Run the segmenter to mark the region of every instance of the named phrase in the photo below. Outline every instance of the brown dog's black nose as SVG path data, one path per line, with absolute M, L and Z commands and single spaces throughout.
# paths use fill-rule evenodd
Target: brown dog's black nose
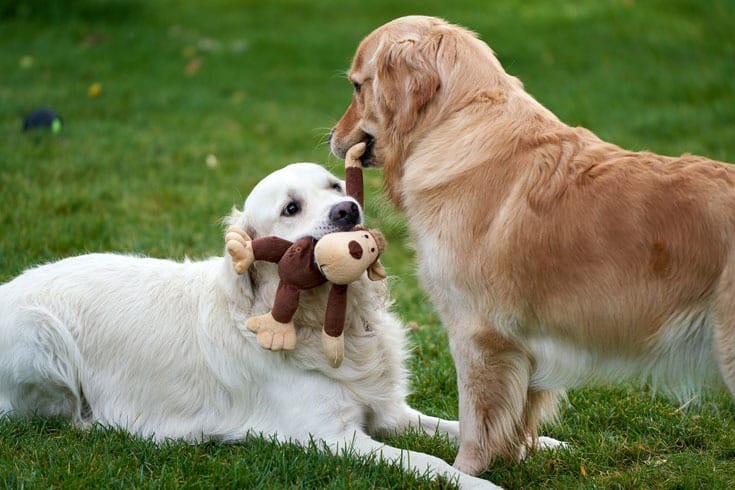
M 360 212 L 359 207 L 354 201 L 343 201 L 333 206 L 329 213 L 329 220 L 344 230 L 349 230 L 351 229 L 360 222 Z

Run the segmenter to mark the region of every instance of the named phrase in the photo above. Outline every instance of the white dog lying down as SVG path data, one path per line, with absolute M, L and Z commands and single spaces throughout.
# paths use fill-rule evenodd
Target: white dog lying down
M 324 287 L 303 292 L 295 321 L 299 331 L 296 350 L 288 353 L 264 351 L 244 325 L 249 316 L 265 313 L 271 308 L 278 280 L 275 264 L 256 262 L 248 275 L 236 276 L 228 253 L 222 257 L 186 263 L 113 254 L 82 255 L 32 269 L 0 287 L 0 412 L 68 417 L 81 427 L 95 422 L 124 428 L 132 433 L 161 440 L 165 438 L 238 440 L 250 433 L 276 435 L 279 439 L 307 443 L 311 438 L 325 441 L 333 452 L 351 446 L 357 454 L 378 454 L 412 469 L 456 477 L 462 487 L 495 487 L 487 481 L 465 475 L 435 456 L 388 447 L 367 435 L 419 428 L 432 435 L 435 431 L 458 437 L 458 423 L 423 415 L 406 404 L 407 378 L 403 363 L 406 352 L 403 326 L 389 311 L 385 283 L 368 281 L 366 277 L 350 286 L 345 334 L 345 360 L 338 370 L 329 366 L 322 355 L 320 334 L 327 291 Z M 253 237 L 275 235 L 288 239 L 350 229 L 362 220 L 362 212 L 344 192 L 344 183 L 316 164 L 293 164 L 268 176 L 253 189 L 242 212 L 234 209 L 226 224 L 241 227 Z

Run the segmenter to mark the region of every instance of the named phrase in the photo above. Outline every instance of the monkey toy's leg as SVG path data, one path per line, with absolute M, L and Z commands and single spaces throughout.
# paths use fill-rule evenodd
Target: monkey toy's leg
M 288 350 L 294 350 L 296 345 L 296 332 L 292 319 L 299 304 L 299 289 L 292 285 L 281 282 L 278 287 L 273 308 L 269 313 L 251 318 L 247 321 L 247 329 L 256 333 L 256 337 L 260 346 L 273 351 Z

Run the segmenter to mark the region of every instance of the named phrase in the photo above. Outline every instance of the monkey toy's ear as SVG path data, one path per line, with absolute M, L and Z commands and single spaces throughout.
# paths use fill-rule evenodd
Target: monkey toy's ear
M 373 281 L 377 281 L 386 279 L 387 275 L 385 270 L 382 264 L 378 261 L 375 261 L 367 270 L 368 278 Z

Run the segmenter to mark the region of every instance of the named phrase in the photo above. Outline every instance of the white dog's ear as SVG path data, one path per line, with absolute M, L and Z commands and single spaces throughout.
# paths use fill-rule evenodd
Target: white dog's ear
M 254 228 L 249 222 L 247 214 L 245 212 L 233 207 L 229 216 L 228 216 L 223 219 L 224 228 L 226 231 L 229 227 L 234 226 L 243 230 L 253 239 L 258 237 L 258 234 Z
M 443 34 L 434 34 L 424 38 L 408 37 L 386 43 L 376 55 L 377 63 L 376 89 L 378 101 L 399 133 L 404 133 L 413 129 L 424 107 L 429 103 L 440 88 L 441 80 L 437 65 L 439 52 L 443 41 Z

